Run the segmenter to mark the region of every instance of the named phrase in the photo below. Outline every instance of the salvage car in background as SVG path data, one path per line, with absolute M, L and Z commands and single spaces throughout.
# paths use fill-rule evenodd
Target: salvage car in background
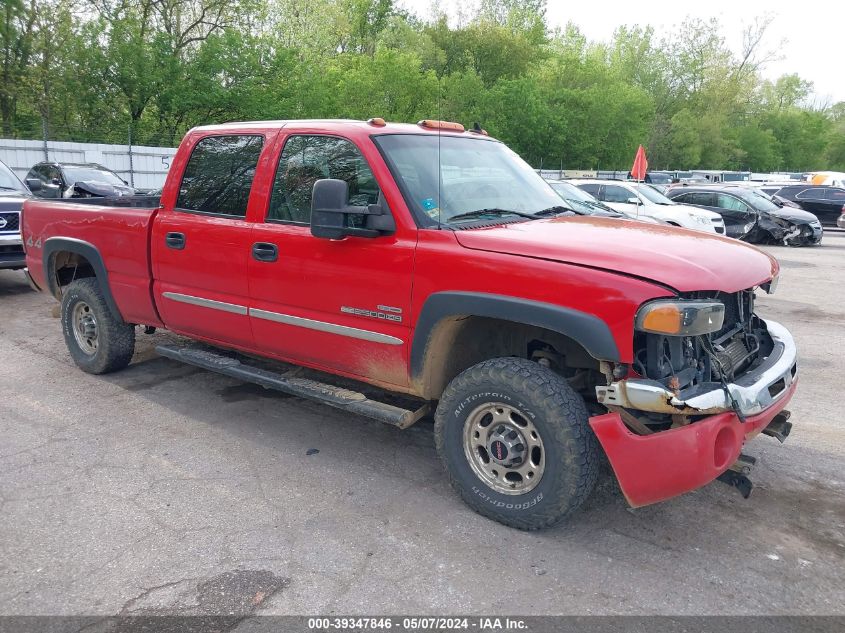
M 609 206 L 619 211 L 635 217 L 648 216 L 674 226 L 714 233 L 725 234 L 725 224 L 720 214 L 692 206 L 683 205 L 672 201 L 648 184 L 609 180 L 572 180 L 571 182 Z
M 781 198 L 795 202 L 803 209 L 816 215 L 823 224 L 832 226 L 836 224 L 841 214 L 845 212 L 845 189 L 832 186 L 820 186 L 805 184 L 784 186 L 774 194 Z
M 0 269 L 22 269 L 25 265 L 25 256 L 22 244 L 20 229 L 20 212 L 25 200 L 31 197 L 31 193 L 9 167 L 0 161 Z
M 724 219 L 728 236 L 754 243 L 776 243 L 794 246 L 817 244 L 822 241 L 823 231 L 821 224 L 816 216 L 801 209 L 779 206 L 766 195 L 746 186 L 738 185 L 716 185 L 698 186 L 682 185 L 671 188 L 667 194 L 671 199 L 720 213 Z
M 118 197 L 140 193 L 130 186 L 113 171 L 101 165 L 93 163 L 69 163 L 41 162 L 32 167 L 26 177 L 26 181 L 37 197 L 46 198 Z

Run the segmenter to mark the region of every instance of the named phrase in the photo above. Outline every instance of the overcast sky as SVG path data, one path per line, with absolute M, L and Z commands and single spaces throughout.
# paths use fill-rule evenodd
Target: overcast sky
M 781 60 L 768 64 L 763 73 L 766 78 L 776 78 L 782 74 L 797 73 L 803 78 L 813 82 L 818 103 L 845 101 L 845 2 L 826 0 L 806 2 L 779 0 L 714 0 L 686 2 L 682 0 L 671 2 L 600 0 L 578 3 L 568 0 L 548 0 L 547 21 L 552 27 L 561 26 L 572 20 L 590 40 L 609 40 L 617 26 L 637 24 L 654 26 L 658 38 L 687 16 L 704 18 L 717 17 L 722 25 L 723 33 L 729 45 L 737 51 L 741 46 L 743 28 L 759 16 L 770 14 L 775 18 L 767 32 L 766 49 L 780 48 Z M 400 4 L 422 17 L 431 17 L 431 0 L 400 0 Z M 453 2 L 442 0 L 441 7 L 454 6 Z M 472 4 L 472 0 L 464 0 L 463 5 Z

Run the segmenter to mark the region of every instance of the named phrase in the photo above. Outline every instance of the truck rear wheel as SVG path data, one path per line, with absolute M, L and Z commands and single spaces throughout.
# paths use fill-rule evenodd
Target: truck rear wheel
M 480 514 L 509 526 L 527 530 L 540 529 L 554 525 L 580 506 L 593 490 L 598 474 L 598 443 L 588 424 L 588 415 L 584 401 L 562 378 L 550 370 L 526 359 L 498 358 L 479 363 L 457 376 L 444 391 L 435 415 L 435 439 L 438 452 L 448 471 L 452 485 L 467 504 Z
M 107 304 L 96 278 L 77 279 L 64 288 L 61 306 L 61 320 L 65 340 L 71 356 L 77 366 L 88 373 L 101 374 L 115 371 L 127 367 L 134 353 L 135 335 L 134 326 L 123 322 L 114 317 Z

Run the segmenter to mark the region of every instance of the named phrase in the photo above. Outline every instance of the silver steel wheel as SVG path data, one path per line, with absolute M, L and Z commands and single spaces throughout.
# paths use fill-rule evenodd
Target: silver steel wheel
M 528 417 L 510 405 L 499 403 L 486 403 L 473 410 L 466 420 L 463 437 L 465 455 L 475 474 L 490 487 L 501 494 L 516 495 L 523 494 L 536 487 L 543 475 L 545 464 L 545 451 L 540 433 Z
M 79 301 L 74 305 L 71 320 L 74 337 L 78 345 L 83 352 L 88 355 L 95 355 L 98 345 L 98 328 L 96 318 L 90 306 L 86 302 Z

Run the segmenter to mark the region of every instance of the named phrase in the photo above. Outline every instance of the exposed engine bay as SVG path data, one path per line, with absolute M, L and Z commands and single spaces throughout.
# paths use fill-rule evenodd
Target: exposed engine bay
M 684 297 L 691 299 L 716 299 L 725 305 L 725 316 L 722 328 L 714 333 L 690 337 L 669 336 L 652 333 L 637 332 L 634 341 L 635 357 L 634 370 L 643 377 L 657 381 L 683 398 L 683 392 L 703 383 L 718 383 L 729 382 L 750 369 L 759 358 L 767 356 L 772 348 L 772 342 L 765 325 L 754 313 L 754 290 L 750 289 L 732 294 L 690 293 Z

